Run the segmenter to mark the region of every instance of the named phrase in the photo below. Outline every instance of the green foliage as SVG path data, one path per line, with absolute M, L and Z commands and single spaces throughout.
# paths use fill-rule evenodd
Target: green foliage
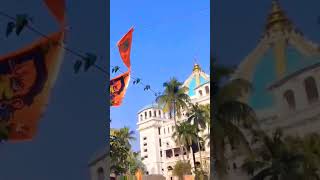
M 134 80 L 133 83 L 134 84 L 140 84 L 138 83 L 142 80 L 139 78 L 138 78 Z
M 195 180 L 208 180 L 208 173 L 202 170 L 197 170 L 193 173 L 195 174 Z
M 76 75 L 79 71 L 82 65 L 82 61 L 78 60 L 77 60 L 74 65 L 74 73 L 76 73 Z
M 112 73 L 115 73 L 119 71 L 120 69 L 120 67 L 118 66 L 116 66 L 112 68 Z
M 86 53 L 86 55 L 87 56 L 83 57 L 84 63 L 85 61 L 84 70 L 85 72 L 91 67 L 94 65 L 97 59 L 97 56 L 94 54 L 90 53 Z
M 186 150 L 188 147 L 192 148 L 192 144 L 196 143 L 198 139 L 197 134 L 197 128 L 193 125 L 185 121 L 185 122 L 180 123 L 176 128 L 172 136 L 173 139 L 175 139 L 176 143 L 181 145 L 185 147 Z M 193 150 L 193 156 L 194 168 L 196 169 L 194 152 Z
M 194 124 L 197 129 L 197 131 L 200 131 L 200 127 L 202 129 L 205 129 L 207 125 L 206 123 L 209 121 L 210 116 L 209 116 L 207 111 L 205 110 L 206 106 L 202 105 L 194 104 L 192 104 L 190 109 L 189 110 L 186 114 L 188 118 L 187 121 L 190 123 Z
M 97 56 L 94 54 L 90 53 L 86 53 L 85 56 L 81 57 L 81 59 L 76 61 L 73 67 L 74 71 L 75 74 L 79 73 L 79 72 L 83 65 L 84 66 L 83 68 L 85 72 L 89 70 L 88 69 L 95 65 L 96 59 L 97 61 Z
M 210 132 L 210 138 L 213 142 L 213 152 L 215 159 L 215 169 L 211 171 L 217 172 L 218 179 L 223 179 L 227 172 L 227 160 L 225 156 L 226 146 L 228 142 L 233 150 L 240 151 L 244 154 L 251 156 L 253 153 L 247 138 L 243 133 L 243 129 L 251 133 L 257 123 L 255 114 L 251 107 L 238 100 L 241 98 L 251 89 L 250 83 L 241 79 L 230 80 L 222 83 L 224 79 L 229 77 L 233 70 L 232 68 L 222 67 L 218 66 L 214 68 L 216 77 L 212 91 L 214 92 L 214 100 L 213 105 L 216 107 L 213 112 L 213 117 L 214 121 L 212 123 L 213 131 Z
M 24 29 L 28 26 L 30 20 L 31 22 L 32 20 L 33 19 L 28 16 L 30 15 L 24 14 L 18 14 L 17 16 L 16 14 L 15 22 L 13 21 L 8 22 L 7 24 L 6 33 L 6 37 L 7 37 L 15 31 L 16 35 L 18 35 L 19 36 Z
M 144 88 L 144 91 L 150 90 L 151 86 L 150 88 L 150 85 L 146 85 Z
M 133 152 L 132 153 L 130 141 L 131 142 L 135 140 L 134 136 L 133 138 L 134 132 L 129 129 L 128 127 L 123 127 L 125 128 L 116 129 L 112 129 L 110 133 L 110 148 L 111 168 L 111 172 L 112 172 L 118 175 L 123 174 L 129 173 L 133 174 L 137 171 L 136 170 L 140 169 L 144 172 L 145 168 L 141 161 L 139 157 L 139 153 L 135 152 Z
M 14 22 L 8 22 L 6 30 L 6 37 L 8 37 L 14 30 L 16 26 Z
M 178 176 L 180 180 L 182 180 L 184 175 L 189 175 L 193 174 L 191 172 L 191 166 L 188 162 L 178 161 L 175 165 L 173 169 L 173 175 Z
M 20 35 L 24 28 L 28 25 L 29 21 L 29 16 L 26 14 L 18 14 L 16 17 L 15 27 L 16 31 L 16 35 Z
M 320 136 L 317 134 L 310 134 L 303 137 L 290 137 L 292 136 L 283 137 L 282 131 L 278 130 L 270 137 L 265 134 L 261 138 L 263 142 L 260 148 L 256 150 L 256 156 L 253 158 L 247 160 L 242 167 L 252 176 L 252 180 L 258 180 L 273 179 L 275 178 L 279 180 L 291 179 L 298 180 L 318 180 L 320 177 L 318 173 L 320 165 Z
M 138 152 L 132 152 L 131 154 L 131 158 L 129 160 L 130 168 L 130 172 L 133 176 L 139 169 L 143 171 L 141 172 L 146 172 L 146 168 L 144 164 L 142 163 L 142 159 L 139 157 L 140 153 Z
M 183 145 L 187 147 L 193 145 L 191 144 L 197 141 L 197 130 L 195 126 L 187 122 L 181 122 L 177 127 L 172 136 L 175 140 L 176 138 L 176 142 L 180 142 Z
M 182 87 L 182 83 L 180 82 L 175 78 L 171 78 L 170 81 L 164 83 L 163 86 L 165 88 L 163 93 L 159 96 L 156 98 L 156 102 L 161 106 L 163 106 L 163 110 L 164 112 L 168 112 L 171 114 L 174 110 L 179 118 L 181 115 L 182 110 L 183 110 L 187 109 L 189 104 L 190 104 L 190 97 L 184 92 L 186 92 L 188 88 L 186 87 Z

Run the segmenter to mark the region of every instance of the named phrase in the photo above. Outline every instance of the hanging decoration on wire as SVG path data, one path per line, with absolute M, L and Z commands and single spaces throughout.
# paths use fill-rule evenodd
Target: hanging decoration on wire
M 0 122 L 1 126 L 7 128 L 7 132 L 6 137 L 2 135 L 1 139 L 5 139 L 11 141 L 23 141 L 33 139 L 37 131 L 38 123 L 44 111 L 50 95 L 50 92 L 54 84 L 58 74 L 63 56 L 63 48 L 58 45 L 63 43 L 64 35 L 63 27 L 57 32 L 43 37 L 25 48 L 16 51 L 0 57 L 0 113 Z M 17 35 L 20 35 L 24 28 L 29 26 L 30 17 L 25 14 L 23 15 L 18 15 L 8 23 L 6 34 L 8 36 L 15 30 Z M 54 9 L 49 8 L 52 12 Z
M 125 95 L 130 79 L 131 68 L 130 55 L 131 51 L 132 39 L 133 28 L 131 28 L 120 40 L 117 44 L 121 58 L 123 62 L 127 67 L 128 68 L 127 72 L 123 73 L 115 78 L 111 79 L 110 82 L 110 106 L 120 106 Z M 119 67 L 116 67 L 112 70 L 115 72 L 119 70 Z
M 32 26 L 33 18 L 26 14 L 20 14 L 15 17 L 13 17 L 3 12 L 0 12 L 0 15 L 10 19 L 7 25 L 6 35 L 7 37 L 16 31 L 16 35 L 20 35 L 22 31 L 26 28 L 39 35 L 43 36 L 44 38 L 48 38 L 48 36 Z M 66 52 L 78 57 L 73 66 L 74 72 L 76 74 L 83 70 L 84 72 L 88 71 L 92 67 L 94 67 L 105 74 L 109 73 L 103 68 L 96 64 L 98 57 L 94 53 L 88 52 L 84 54 L 72 49 L 65 46 L 65 42 L 63 45 L 62 43 L 57 45 L 62 47 Z M 66 28 L 65 11 L 65 5 L 64 0 L 44 0 L 44 1 L 51 13 L 55 18 L 59 24 L 62 32 Z M 128 42 L 132 41 L 133 28 L 131 28 L 127 34 L 122 38 L 122 43 L 121 40 L 116 44 L 119 49 L 120 55 L 123 61 L 127 68 L 131 68 L 130 57 L 131 46 Z M 134 79 L 133 84 L 135 85 L 139 84 L 143 86 L 144 91 L 148 91 L 152 92 L 156 97 L 159 94 L 150 87 L 150 85 L 146 85 L 142 82 L 141 78 L 137 78 L 133 77 L 130 72 L 130 78 Z M 112 73 L 120 72 L 124 73 L 126 72 L 121 71 L 119 66 L 112 66 Z

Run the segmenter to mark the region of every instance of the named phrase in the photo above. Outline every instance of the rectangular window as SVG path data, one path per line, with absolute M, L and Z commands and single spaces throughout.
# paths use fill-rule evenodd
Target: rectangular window
M 162 151 L 160 151 L 160 157 L 162 157 Z
M 144 152 L 147 152 L 147 149 L 144 149 Z
M 144 143 L 144 146 L 147 146 L 147 143 Z
M 145 158 L 145 159 L 149 157 L 147 155 L 143 157 Z
M 144 137 L 143 140 L 146 140 L 147 138 L 148 137 Z
M 162 128 L 158 127 L 158 134 L 161 135 L 161 129 Z
M 159 139 L 159 145 L 161 148 L 161 139 Z

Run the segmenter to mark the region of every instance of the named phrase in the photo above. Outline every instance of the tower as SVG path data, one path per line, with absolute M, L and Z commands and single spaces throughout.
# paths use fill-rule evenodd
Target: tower
M 141 109 L 138 113 L 138 121 L 137 125 L 140 136 L 140 148 L 142 160 L 146 166 L 147 170 L 147 174 L 163 174 L 162 169 L 162 161 L 161 136 L 160 138 L 161 133 L 161 129 L 162 123 L 168 119 L 168 114 L 164 113 L 159 106 L 155 104 L 151 104 Z

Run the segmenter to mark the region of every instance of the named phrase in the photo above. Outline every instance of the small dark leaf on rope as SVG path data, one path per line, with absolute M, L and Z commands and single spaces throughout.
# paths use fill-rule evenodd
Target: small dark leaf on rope
M 76 75 L 79 71 L 82 65 L 82 61 L 78 60 L 77 60 L 74 65 L 74 73 L 76 73 Z
M 7 25 L 6 33 L 6 37 L 8 37 L 13 31 L 15 27 L 15 23 L 13 22 L 9 22 Z

